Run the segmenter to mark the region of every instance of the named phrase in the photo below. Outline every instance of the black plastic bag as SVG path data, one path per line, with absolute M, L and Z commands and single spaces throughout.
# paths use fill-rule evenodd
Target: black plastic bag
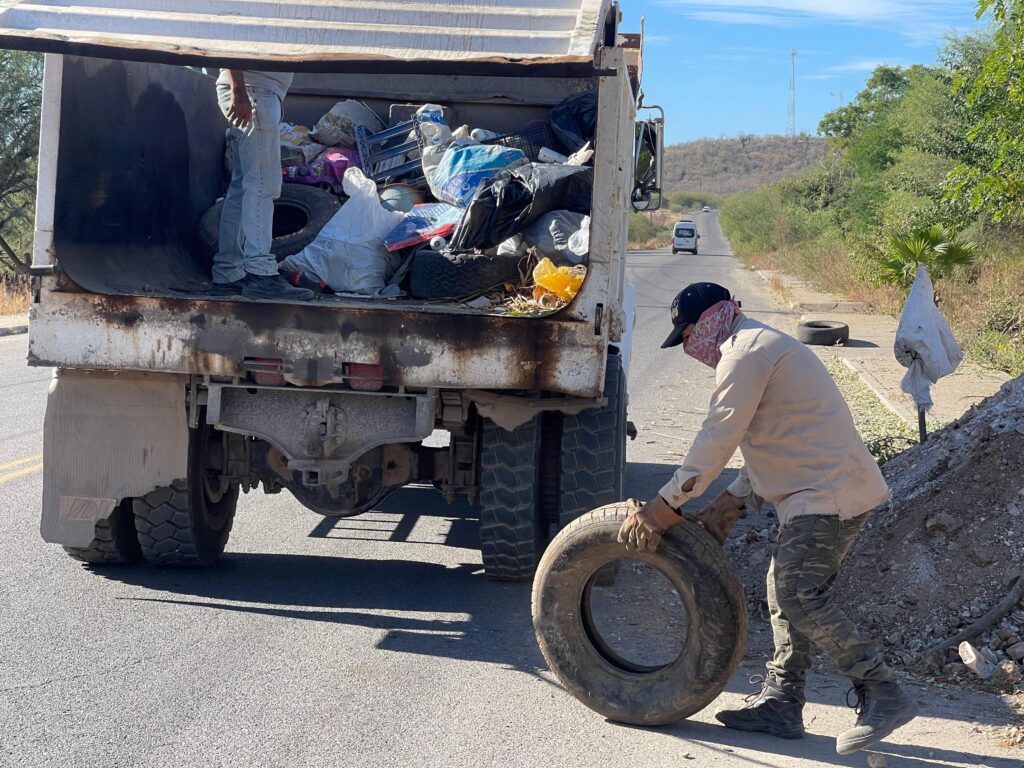
M 553 108 L 550 117 L 550 126 L 555 139 L 560 145 L 560 150 L 568 156 L 581 149 L 588 141 L 593 141 L 596 135 L 597 113 L 597 92 L 587 91 L 569 97 Z
M 584 214 L 590 214 L 592 201 L 593 169 L 588 167 L 535 163 L 499 173 L 497 177 L 479 190 L 466 212 L 453 237 L 451 248 L 459 252 L 490 248 L 517 234 L 546 213 L 557 210 L 566 210 Z

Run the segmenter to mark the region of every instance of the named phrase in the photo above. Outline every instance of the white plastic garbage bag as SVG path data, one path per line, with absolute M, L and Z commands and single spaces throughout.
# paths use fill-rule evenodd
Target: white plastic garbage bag
M 922 264 L 918 270 L 898 326 L 894 348 L 896 359 L 908 370 L 901 383 L 901 390 L 911 396 L 920 410 L 929 410 L 932 405 L 930 389 L 939 379 L 954 372 L 962 361 L 963 353 L 956 341 L 947 322 L 934 302 L 934 289 L 926 268 Z
M 382 241 L 404 218 L 404 213 L 386 210 L 381 204 L 374 181 L 366 177 L 360 169 L 352 167 L 346 171 L 343 182 L 344 192 L 350 198 L 324 227 L 314 241 L 302 251 L 285 259 L 279 266 L 281 272 L 301 271 L 311 273 L 327 284 L 334 292 L 345 293 L 376 294 L 383 290 L 389 279 L 401 262 L 401 256 L 388 252 Z
M 557 210 L 545 214 L 527 227 L 522 233 L 527 243 L 535 248 L 540 255 L 548 257 L 560 264 L 579 264 L 585 261 L 569 250 L 569 242 L 573 235 L 580 231 L 585 215 L 571 211 Z
M 591 223 L 590 216 L 586 216 L 581 220 L 580 229 L 569 238 L 568 247 L 567 251 L 574 263 L 581 264 L 586 262 L 588 258 L 590 246 L 590 227 Z

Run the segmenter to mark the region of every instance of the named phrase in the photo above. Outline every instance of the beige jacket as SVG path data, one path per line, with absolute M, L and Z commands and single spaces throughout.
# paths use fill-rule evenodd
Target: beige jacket
M 849 409 L 832 378 L 815 354 L 790 336 L 741 314 L 735 321 L 732 335 L 721 345 L 722 359 L 716 370 L 716 385 L 708 414 L 684 462 L 661 492 L 662 497 L 677 509 L 689 499 L 699 497 L 718 476 L 739 446 L 746 466 L 730 489 L 733 494 L 746 496 L 750 490 L 775 505 L 781 525 L 799 515 L 836 515 L 845 520 L 873 509 L 889 499 L 889 490 L 879 469 L 856 430 Z M 697 478 L 692 490 L 686 493 L 681 487 L 691 478 Z

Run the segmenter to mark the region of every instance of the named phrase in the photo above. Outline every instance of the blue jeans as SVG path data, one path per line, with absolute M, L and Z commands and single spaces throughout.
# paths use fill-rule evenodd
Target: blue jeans
M 247 274 L 269 276 L 278 274 L 277 260 L 271 253 L 274 202 L 280 195 L 282 183 L 279 129 L 282 113 L 282 104 L 278 96 L 267 89 L 249 86 L 247 90 L 253 107 L 251 129 L 247 132 L 232 126 L 227 131 L 232 173 L 220 220 L 218 251 L 214 258 L 212 271 L 214 283 L 230 283 L 241 279 Z M 231 103 L 231 88 L 218 86 L 217 91 L 219 105 L 226 116 Z

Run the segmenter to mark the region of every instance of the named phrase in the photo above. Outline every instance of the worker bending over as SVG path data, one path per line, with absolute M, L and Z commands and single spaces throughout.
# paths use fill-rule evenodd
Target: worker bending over
M 662 348 L 683 345 L 685 353 L 716 370 L 716 384 L 708 414 L 684 462 L 658 496 L 630 515 L 620 529 L 619 540 L 636 550 L 656 549 L 663 532 L 681 520 L 680 509 L 688 500 L 700 497 L 740 448 L 746 465 L 734 483 L 696 517 L 722 544 L 750 499 L 771 501 L 778 513 L 779 532 L 766 581 L 775 650 L 761 688 L 742 709 L 720 711 L 715 717 L 727 727 L 787 738 L 804 736 L 805 675 L 812 665 L 811 642 L 826 652 L 836 669 L 853 683 L 859 715 L 855 726 L 837 737 L 837 753 L 846 755 L 874 744 L 914 718 L 918 707 L 902 690 L 876 645 L 864 637 L 832 599 L 830 591 L 840 568 L 873 509 L 889 500 L 889 490 L 879 469 L 860 438 L 843 397 L 821 361 L 801 343 L 778 330 L 745 316 L 726 288 L 712 283 L 697 283 L 684 289 L 671 304 L 673 329 Z

